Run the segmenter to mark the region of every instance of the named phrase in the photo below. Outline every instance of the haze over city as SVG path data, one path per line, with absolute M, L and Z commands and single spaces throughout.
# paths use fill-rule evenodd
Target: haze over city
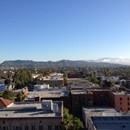
M 97 59 L 105 57 L 118 58 L 116 57 L 125 58 L 130 58 L 129 47 L 130 49 L 130 1 L 128 0 L 92 0 L 81 0 L 83 1 L 75 0 L 63 0 L 65 1 L 57 0 L 38 0 L 40 1 L 32 0 L 5 0 L 0 0 L 0 37 L 1 57 L 0 62 L 3 62 L 5 60 L 18 60 L 16 59 L 27 60 L 46 61 L 50 60 L 55 61 L 63 59 L 74 60 L 84 60 Z

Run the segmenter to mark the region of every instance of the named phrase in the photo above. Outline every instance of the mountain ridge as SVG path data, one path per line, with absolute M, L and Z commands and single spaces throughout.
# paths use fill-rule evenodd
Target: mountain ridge
M 9 60 L 5 61 L 0 64 L 0 68 L 12 68 L 10 67 L 17 68 L 49 68 L 64 67 L 121 67 L 125 66 L 124 64 L 122 65 L 117 62 L 115 63 L 110 62 L 110 57 L 109 59 L 107 58 L 101 58 L 103 59 L 93 60 L 85 60 L 87 61 L 83 60 L 65 60 L 65 59 L 57 61 L 41 61 L 25 60 Z

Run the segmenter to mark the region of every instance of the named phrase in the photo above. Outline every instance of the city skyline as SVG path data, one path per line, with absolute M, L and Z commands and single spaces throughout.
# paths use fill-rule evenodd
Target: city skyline
M 99 59 L 105 57 L 118 58 L 116 57 L 125 58 L 130 58 L 129 48 L 130 48 L 130 10 L 130 0 L 108 0 L 110 1 L 98 0 L 99 1 L 93 0 L 92 1 L 84 0 L 80 1 L 76 0 L 68 0 L 64 1 L 56 0 L 55 1 L 51 0 L 46 1 L 38 0 L 40 1 L 30 0 L 23 0 L 19 1 L 13 0 L 11 1 L 7 0 L 5 1 L 0 1 L 0 35 L 1 57 L 0 62 L 3 62 L 5 60 L 15 60 L 19 59 L 23 60 L 46 61 L 56 61 L 64 59 L 69 60 L 84 60 Z

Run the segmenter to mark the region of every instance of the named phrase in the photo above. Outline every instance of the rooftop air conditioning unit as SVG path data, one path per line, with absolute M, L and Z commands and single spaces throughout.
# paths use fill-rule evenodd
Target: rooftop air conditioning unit
M 53 111 L 54 113 L 58 112 L 58 104 L 53 104 Z
M 42 103 L 42 110 L 45 111 L 52 112 L 53 110 L 53 104 L 52 100 L 43 100 Z

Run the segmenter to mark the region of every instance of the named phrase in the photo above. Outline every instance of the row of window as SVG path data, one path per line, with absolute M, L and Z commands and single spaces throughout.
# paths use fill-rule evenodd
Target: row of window
M 121 112 L 123 110 L 121 106 L 120 108 Z M 130 108 L 130 107 L 128 107 L 127 109 L 129 112 Z
M 120 97 L 120 101 L 122 101 L 122 97 Z M 127 100 L 129 101 L 130 99 L 128 96 Z
M 24 127 L 20 126 L 13 126 L 13 130 L 36 130 L 38 129 L 34 126 L 28 127 L 30 126 L 22 126 Z M 10 127 L 6 126 L 0 126 L 0 130 L 10 130 Z M 44 127 L 45 126 L 40 125 L 39 128 L 39 130 L 45 130 Z M 55 127 L 55 130 L 60 130 L 60 128 L 57 124 Z M 47 130 L 52 130 L 52 126 L 49 125 Z
M 129 106 L 130 104 L 128 101 L 127 105 Z M 120 102 L 120 105 L 122 105 L 122 102 Z

